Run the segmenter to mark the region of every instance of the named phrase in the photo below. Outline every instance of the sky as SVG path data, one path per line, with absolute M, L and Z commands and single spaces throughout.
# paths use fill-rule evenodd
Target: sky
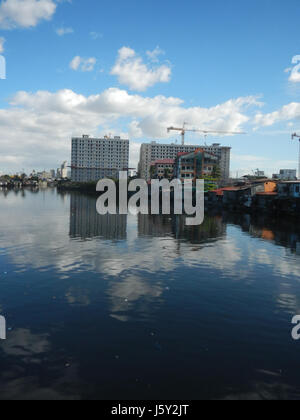
M 137 167 L 140 144 L 154 140 L 164 143 L 180 141 L 180 134 L 166 132 L 168 126 L 182 126 L 185 121 L 190 129 L 237 131 L 245 131 L 246 135 L 210 136 L 206 138 L 200 133 L 186 133 L 186 144 L 200 144 L 217 142 L 232 147 L 231 171 L 233 176 L 246 174 L 260 169 L 271 175 L 282 169 L 298 169 L 298 143 L 291 140 L 291 134 L 300 130 L 300 35 L 299 28 L 300 0 L 185 0 L 113 0 L 109 2 L 98 0 L 1 0 L 0 7 L 0 173 L 57 169 L 65 159 L 70 162 L 71 137 L 89 134 L 93 136 L 120 135 L 130 139 L 130 167 Z M 3 78 L 3 59 L 6 63 L 6 79 Z

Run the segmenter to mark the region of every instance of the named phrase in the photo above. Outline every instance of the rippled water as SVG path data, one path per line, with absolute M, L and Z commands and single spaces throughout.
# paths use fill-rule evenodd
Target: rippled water
M 207 218 L 201 227 L 186 228 L 184 218 L 160 216 L 100 216 L 96 214 L 94 198 L 75 194 L 59 194 L 54 190 L 0 193 L 0 314 L 6 317 L 9 330 L 7 340 L 0 342 L 0 398 L 95 399 L 169 399 L 300 398 L 299 358 L 300 343 L 291 339 L 291 318 L 300 312 L 300 233 L 295 223 L 226 215 Z

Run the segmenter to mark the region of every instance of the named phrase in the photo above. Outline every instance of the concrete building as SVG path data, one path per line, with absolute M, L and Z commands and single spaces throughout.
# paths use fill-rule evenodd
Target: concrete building
M 61 178 L 67 178 L 68 176 L 68 172 L 67 161 L 65 161 L 61 166 Z
M 293 181 L 297 180 L 297 170 L 286 169 L 282 169 L 279 174 L 275 174 L 273 175 L 273 179 L 275 179 L 283 181 Z
M 125 140 L 118 137 L 111 138 L 107 137 L 103 138 L 92 138 L 86 134 L 81 137 L 71 139 L 72 141 L 71 174 L 72 181 L 77 182 L 82 182 L 97 181 L 104 178 L 118 178 L 119 172 L 124 170 L 127 171 L 129 166 L 129 140 Z
M 151 167 L 150 171 L 152 180 L 153 179 L 158 179 L 167 178 L 172 179 L 174 176 L 174 168 L 175 160 L 173 159 L 165 159 L 161 160 L 158 160 L 154 162 L 151 163 Z
M 190 153 L 195 151 L 200 148 L 207 152 L 211 153 L 218 157 L 220 162 L 220 168 L 223 182 L 229 180 L 230 170 L 230 159 L 231 147 L 223 147 L 219 144 L 214 144 L 210 146 L 168 144 L 162 144 L 155 142 L 151 143 L 147 144 L 146 143 L 141 145 L 140 155 L 139 170 L 141 178 L 148 180 L 150 180 L 150 171 L 151 163 L 163 159 L 176 159 L 179 153 Z
M 46 171 L 42 171 L 44 172 L 38 172 L 37 175 L 40 180 L 52 179 L 51 178 L 51 173 Z

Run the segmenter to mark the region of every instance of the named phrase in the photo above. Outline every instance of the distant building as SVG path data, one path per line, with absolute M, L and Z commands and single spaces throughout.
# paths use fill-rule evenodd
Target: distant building
M 205 151 L 213 154 L 219 158 L 221 174 L 223 181 L 228 181 L 230 173 L 230 161 L 231 147 L 223 147 L 219 144 L 214 144 L 210 146 L 168 144 L 162 144 L 155 142 L 149 143 L 145 143 L 141 145 L 139 167 L 140 177 L 147 180 L 150 180 L 150 171 L 151 163 L 163 159 L 176 159 L 179 153 L 191 153 L 200 148 Z
M 51 171 L 50 169 L 50 174 L 52 179 L 56 178 L 56 171 L 52 169 Z
M 155 160 L 157 161 L 151 163 L 151 167 L 150 171 L 151 175 L 151 179 L 158 179 L 167 178 L 172 179 L 174 176 L 174 170 L 175 160 L 173 159 L 164 159 L 162 160 Z
M 285 181 L 293 181 L 297 180 L 297 170 L 286 169 L 282 169 L 279 174 L 275 174 L 273 175 L 273 179 L 275 179 Z
M 68 176 L 68 172 L 67 161 L 65 161 L 61 166 L 61 178 L 67 178 Z
M 44 172 L 38 172 L 37 175 L 40 180 L 44 180 L 52 178 L 51 177 L 51 173 L 46 171 L 42 171 Z
M 128 171 L 129 163 L 129 140 L 125 140 L 118 137 L 111 138 L 107 137 L 103 138 L 92 138 L 87 135 L 80 136 L 72 139 L 71 175 L 72 181 L 79 182 L 97 181 L 104 178 L 118 178 L 119 171 Z

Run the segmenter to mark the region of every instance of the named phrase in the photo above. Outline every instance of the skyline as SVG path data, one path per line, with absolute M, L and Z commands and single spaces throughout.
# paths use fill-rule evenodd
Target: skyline
M 206 143 L 220 142 L 223 146 L 232 146 L 231 172 L 242 175 L 258 168 L 271 175 L 281 169 L 298 169 L 298 143 L 290 140 L 291 132 L 300 131 L 300 75 L 297 70 L 300 59 L 297 24 L 300 8 L 299 2 L 291 0 L 282 5 L 282 1 L 256 0 L 241 5 L 235 0 L 224 3 L 218 0 L 207 3 L 188 0 L 184 6 L 176 0 L 162 4 L 155 0 L 149 5 L 133 0 L 102 5 L 99 1 L 61 0 L 22 1 L 18 0 L 0 1 L 0 53 L 6 58 L 7 78 L 0 81 L 0 121 L 2 129 L 0 172 L 43 170 L 57 167 L 57 162 L 70 161 L 71 149 L 71 137 L 86 134 L 101 136 L 110 133 L 131 139 L 130 167 L 137 167 L 140 144 L 154 140 L 172 143 L 181 136 L 167 135 L 167 127 L 188 122 L 192 127 L 211 130 L 246 131 L 248 136 L 208 137 Z M 203 136 L 187 135 L 186 144 L 204 144 Z

